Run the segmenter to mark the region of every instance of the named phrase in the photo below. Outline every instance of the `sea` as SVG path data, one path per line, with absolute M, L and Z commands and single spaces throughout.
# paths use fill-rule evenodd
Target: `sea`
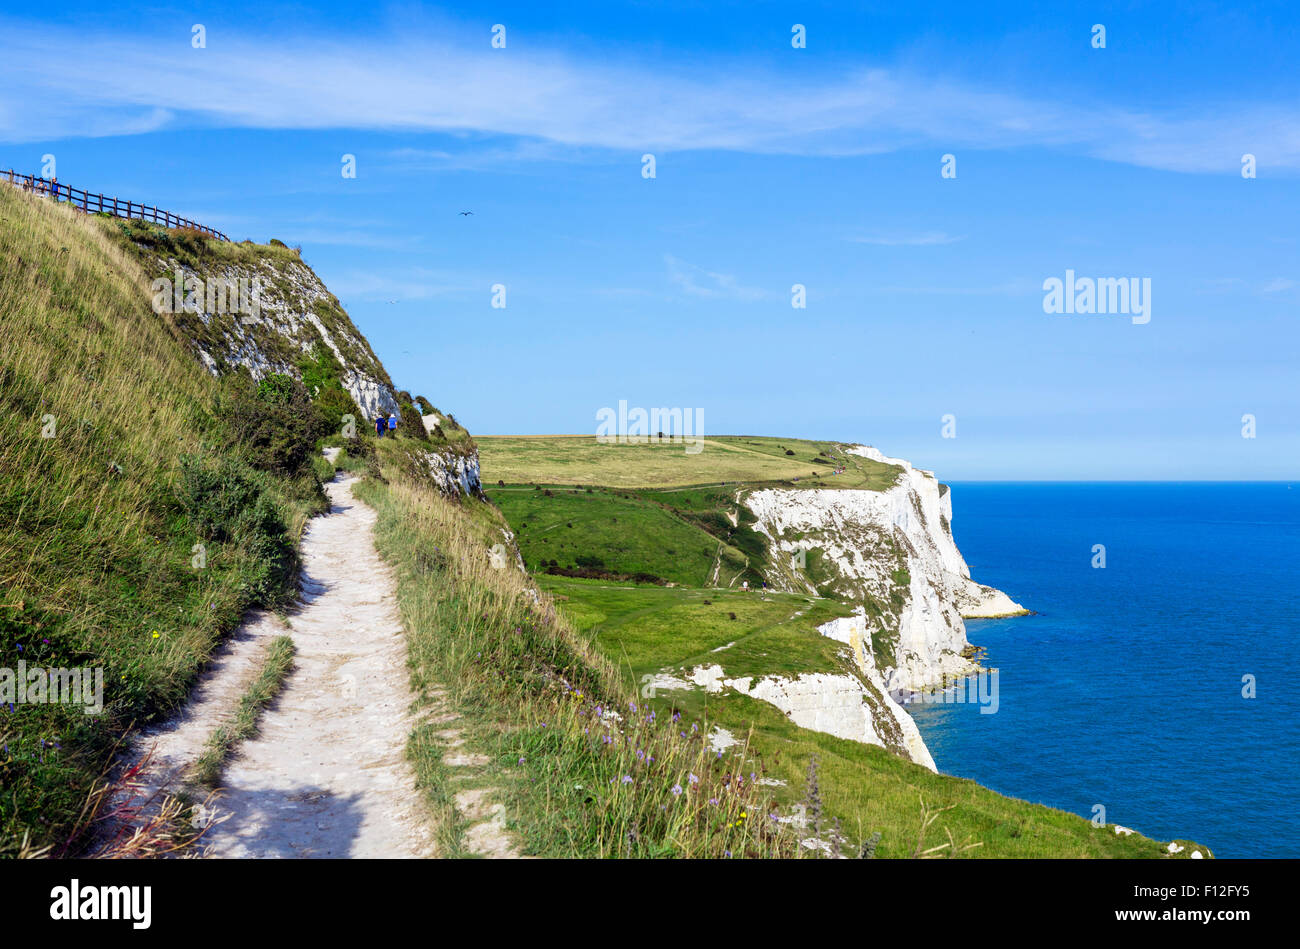
M 1098 815 L 1157 839 L 1187 838 L 1209 847 L 1217 857 L 1298 857 L 1300 852 L 1300 483 L 1289 483 L 952 483 L 953 535 L 976 580 L 1003 590 L 1035 615 L 1009 619 L 967 621 L 968 640 L 986 649 L 985 666 L 998 669 L 997 712 L 982 715 L 978 704 L 909 705 L 940 772 L 969 778 L 1007 795 L 1091 817 Z

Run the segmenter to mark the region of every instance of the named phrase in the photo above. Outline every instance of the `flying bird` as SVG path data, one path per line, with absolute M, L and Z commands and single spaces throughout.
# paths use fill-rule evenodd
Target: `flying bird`
M 458 213 L 462 216 L 466 216 L 471 215 L 475 212 L 469 211 L 463 211 Z

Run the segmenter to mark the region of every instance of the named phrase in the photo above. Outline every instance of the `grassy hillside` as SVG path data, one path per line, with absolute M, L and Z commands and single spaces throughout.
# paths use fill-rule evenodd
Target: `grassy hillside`
M 306 517 L 326 503 L 307 460 L 311 449 L 308 414 L 291 400 L 302 391 L 259 392 L 249 379 L 220 382 L 198 366 L 181 331 L 151 310 L 148 277 L 114 225 L 0 185 L 0 336 L 5 340 L 0 385 L 0 666 L 102 670 L 104 711 L 88 716 L 79 705 L 20 703 L 0 708 L 0 854 L 73 848 L 88 816 L 82 810 L 125 730 L 176 707 L 216 642 L 252 603 L 276 605 L 289 593 L 296 575 L 295 542 Z
M 815 633 L 815 626 L 851 612 L 835 601 L 794 594 L 756 595 L 734 591 L 669 588 L 644 588 L 583 579 L 544 577 L 539 582 L 559 602 L 562 613 L 635 681 L 662 668 L 688 669 L 698 664 L 721 664 L 728 676 L 843 671 L 845 664 L 839 657 L 842 645 Z
M 798 480 L 806 486 L 883 490 L 893 484 L 899 472 L 896 467 L 845 453 L 840 443 L 744 436 L 706 437 L 698 453 L 689 454 L 681 442 L 657 441 L 644 444 L 598 443 L 594 435 L 557 435 L 553 436 L 478 436 L 484 483 L 538 483 L 568 485 L 599 485 L 621 488 L 663 488 L 705 484 L 768 483 Z M 831 474 L 834 469 L 844 467 L 841 475 Z
M 483 481 L 513 527 L 524 561 L 536 571 L 591 576 L 607 573 L 702 587 L 763 586 L 770 563 L 765 537 L 749 529 L 754 517 L 737 499 L 746 490 L 767 485 L 884 490 L 896 482 L 899 468 L 847 453 L 840 443 L 771 438 L 726 436 L 707 440 L 698 455 L 685 453 L 682 443 L 601 444 L 593 436 L 477 437 Z M 816 584 L 816 554 L 808 579 Z
M 515 529 L 517 542 L 527 565 L 538 572 L 553 568 L 635 574 L 693 586 L 728 585 L 746 571 L 746 554 L 729 542 L 729 535 L 715 536 L 690 517 L 684 517 L 654 494 L 644 495 L 612 489 L 535 488 L 515 486 L 491 489 L 490 495 Z

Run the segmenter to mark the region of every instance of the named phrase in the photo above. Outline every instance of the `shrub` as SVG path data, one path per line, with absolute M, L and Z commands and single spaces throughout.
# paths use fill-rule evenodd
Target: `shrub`
M 300 382 L 287 375 L 275 374 L 266 377 L 254 385 L 249 375 L 239 374 L 226 377 L 224 389 L 217 397 L 215 414 L 225 427 L 227 444 L 244 448 L 251 464 L 262 470 L 295 476 L 308 469 L 317 440 L 330 432 L 331 423 L 311 402 L 307 392 Z
M 425 441 L 429 440 L 428 434 L 424 426 L 422 417 L 410 402 L 403 402 L 399 404 L 400 424 L 408 437 L 412 437 L 418 440 Z
M 311 396 L 315 405 L 335 431 L 341 430 L 343 416 L 351 415 L 356 423 L 361 424 L 363 417 L 353 398 L 342 383 L 343 366 L 326 345 L 315 345 L 303 356 L 298 365 L 303 386 Z
M 242 585 L 247 603 L 267 603 L 275 601 L 288 589 L 297 565 L 297 554 L 287 526 L 281 516 L 266 475 L 229 458 L 207 458 L 185 455 L 179 459 L 180 475 L 176 493 L 178 503 L 200 538 L 211 543 L 240 545 L 253 556 L 254 563 Z

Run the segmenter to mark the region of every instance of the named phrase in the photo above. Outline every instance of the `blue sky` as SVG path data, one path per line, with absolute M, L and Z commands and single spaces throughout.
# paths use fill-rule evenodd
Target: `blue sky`
M 232 235 L 295 244 L 348 309 L 402 388 L 426 395 L 477 433 L 594 432 L 596 411 L 618 405 L 702 408 L 705 434 L 747 433 L 861 440 L 953 479 L 1294 479 L 1300 454 L 1297 383 L 1300 318 L 1300 12 L 1283 5 L 1002 4 L 860 4 L 851 12 L 820 3 L 395 4 L 122 4 L 109 11 L 75 2 L 0 13 L 0 167 L 35 173 L 52 153 L 60 181 L 181 212 Z M 1044 279 L 1077 275 L 1151 279 L 1151 317 L 1044 314 Z M 807 286 L 807 309 L 790 307 L 793 284 Z M 794 23 L 807 27 L 807 49 L 790 47 Z M 505 310 L 490 307 L 495 283 L 508 287 Z M 357 178 L 340 175 L 343 154 L 357 156 Z M 956 156 L 956 178 L 940 177 L 942 155 Z M 493 24 L 506 26 L 506 48 L 491 48 Z M 1244 414 L 1256 416 L 1257 438 L 1241 438 Z M 206 27 L 206 49 L 191 47 L 192 25 Z M 641 177 L 643 154 L 656 156 L 656 178 Z M 1245 153 L 1256 155 L 1257 178 L 1240 174 Z M 1106 49 L 1091 46 L 1095 23 L 1106 26 Z M 956 438 L 942 438 L 943 415 L 956 416 Z

